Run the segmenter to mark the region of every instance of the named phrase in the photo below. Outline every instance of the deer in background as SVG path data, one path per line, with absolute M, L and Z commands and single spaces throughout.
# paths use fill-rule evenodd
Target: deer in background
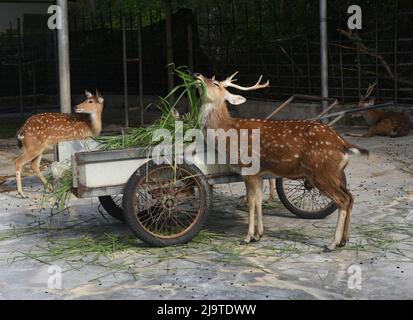
M 44 113 L 32 116 L 27 120 L 19 130 L 17 134 L 18 145 L 23 153 L 15 160 L 16 170 L 17 192 L 23 197 L 25 197 L 22 189 L 21 176 L 22 168 L 26 163 L 31 162 L 31 168 L 44 185 L 47 186 L 47 182 L 40 170 L 40 163 L 43 153 L 46 148 L 56 144 L 61 141 L 66 141 L 84 139 L 88 137 L 95 137 L 100 134 L 102 127 L 101 115 L 102 115 L 104 99 L 97 90 L 95 96 L 86 90 L 85 92 L 87 99 L 82 103 L 75 107 L 75 114 Z
M 368 133 L 364 134 L 347 133 L 347 135 L 358 137 L 370 137 L 378 135 L 380 136 L 399 137 L 407 135 L 409 133 L 410 127 L 409 119 L 407 115 L 401 112 L 378 110 L 373 109 L 360 112 L 363 117 L 369 126 L 369 130 Z M 369 85 L 364 96 L 362 95 L 357 106 L 361 108 L 372 106 L 375 104 L 376 97 L 369 98 L 377 83 L 377 80 L 374 83 Z
M 244 119 L 231 117 L 227 109 L 226 100 L 235 106 L 243 103 L 247 100 L 242 96 L 229 93 L 226 88 L 234 88 L 244 91 L 255 90 L 268 87 L 270 82 L 260 84 L 262 76 L 255 85 L 250 87 L 243 87 L 235 84 L 235 74 L 223 81 L 218 81 L 204 77 L 200 73 L 193 76 L 202 83 L 205 91 L 202 96 L 201 123 L 204 129 L 214 129 L 235 130 L 240 139 L 240 129 L 248 129 L 248 153 L 253 149 L 251 135 L 252 129 L 260 129 L 260 168 L 258 173 L 253 175 L 244 175 L 247 194 L 249 221 L 248 233 L 243 243 L 247 244 L 260 239 L 264 233 L 262 214 L 263 186 L 263 175 L 269 173 L 291 179 L 299 179 L 304 178 L 326 196 L 336 203 L 339 211 L 335 234 L 331 243 L 325 247 L 326 252 L 333 250 L 338 246 L 344 246 L 349 240 L 351 216 L 354 199 L 347 187 L 343 177 L 343 172 L 349 161 L 350 155 L 355 153 L 368 154 L 367 150 L 355 146 L 346 141 L 332 128 L 327 125 L 314 121 L 293 120 L 289 121 L 279 121 L 256 119 Z M 234 166 L 239 168 L 245 165 L 240 162 Z M 255 212 L 257 216 L 257 231 L 255 227 Z

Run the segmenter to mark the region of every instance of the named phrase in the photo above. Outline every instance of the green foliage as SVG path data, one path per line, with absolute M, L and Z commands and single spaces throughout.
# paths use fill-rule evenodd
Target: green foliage
M 46 179 L 50 188 L 51 188 L 49 192 L 46 196 L 46 200 L 52 200 L 55 206 L 59 212 L 63 212 L 67 207 L 67 203 L 70 199 L 73 186 L 72 166 L 71 166 L 66 169 L 62 171 L 61 175 L 55 179 L 51 173 L 46 176 Z
M 159 120 L 147 127 L 143 127 L 133 128 L 126 131 L 121 135 L 113 136 L 104 136 L 97 138 L 103 150 L 120 149 L 138 147 L 149 147 L 159 143 L 161 141 L 152 141 L 153 134 L 156 130 L 163 129 L 168 130 L 174 137 L 176 132 L 175 124 L 176 120 L 173 113 L 177 104 L 185 98 L 190 107 L 190 112 L 180 117 L 179 120 L 183 122 L 183 134 L 190 129 L 199 128 L 199 120 L 200 100 L 198 96 L 197 98 L 195 85 L 200 83 L 194 79 L 186 67 L 173 68 L 176 75 L 183 83 L 177 86 L 165 97 L 161 99 L 161 105 L 157 105 L 162 114 Z M 169 103 L 169 98 L 177 94 L 174 104 Z

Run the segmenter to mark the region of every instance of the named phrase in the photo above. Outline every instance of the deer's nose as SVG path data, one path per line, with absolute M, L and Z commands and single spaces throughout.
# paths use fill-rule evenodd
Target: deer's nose
M 194 79 L 198 79 L 201 75 L 200 73 L 193 73 L 192 75 Z

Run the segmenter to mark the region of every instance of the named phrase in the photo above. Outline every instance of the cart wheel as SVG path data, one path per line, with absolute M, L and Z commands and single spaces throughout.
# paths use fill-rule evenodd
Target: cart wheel
M 123 203 L 125 221 L 135 234 L 144 242 L 159 247 L 186 243 L 190 240 L 200 231 L 203 226 L 209 211 L 210 201 L 210 196 L 207 183 L 201 171 L 196 166 L 183 164 L 174 166 L 167 164 L 158 165 L 152 161 L 136 170 L 129 180 L 124 190 Z
M 337 208 L 336 204 L 333 201 L 321 194 L 319 190 L 311 185 L 307 180 L 303 179 L 292 180 L 285 178 L 276 178 L 276 189 L 280 200 L 289 211 L 301 218 L 306 219 L 321 219 L 325 218 L 334 212 Z M 346 177 L 344 173 L 343 174 L 344 181 L 346 182 Z
M 114 218 L 120 221 L 124 222 L 122 203 L 123 196 L 124 195 L 120 194 L 116 196 L 102 196 L 98 197 L 100 203 L 107 213 Z

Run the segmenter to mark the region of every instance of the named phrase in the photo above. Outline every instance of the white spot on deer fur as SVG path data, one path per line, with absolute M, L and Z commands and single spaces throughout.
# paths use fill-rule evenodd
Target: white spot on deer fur
M 299 155 L 297 154 L 294 155 L 295 158 L 299 158 Z

